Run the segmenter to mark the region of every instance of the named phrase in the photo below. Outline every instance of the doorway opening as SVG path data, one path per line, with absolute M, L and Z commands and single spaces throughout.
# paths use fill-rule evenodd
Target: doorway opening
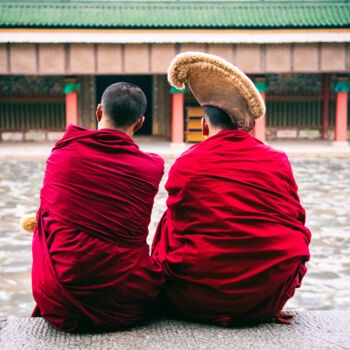
M 100 103 L 103 92 L 108 86 L 114 83 L 121 82 L 125 82 L 137 85 L 142 89 L 146 96 L 147 100 L 147 106 L 145 114 L 145 121 L 141 129 L 136 132 L 135 135 L 143 135 L 148 136 L 152 135 L 152 105 L 153 101 L 152 96 L 152 75 L 112 75 L 110 76 L 96 76 L 96 102 Z

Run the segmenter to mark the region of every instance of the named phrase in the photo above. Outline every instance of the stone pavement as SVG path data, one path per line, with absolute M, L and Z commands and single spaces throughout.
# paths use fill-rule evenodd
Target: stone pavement
M 291 141 L 271 141 L 267 143 L 277 149 L 283 150 L 291 157 L 350 157 L 350 144 L 335 146 L 330 141 L 323 141 L 293 140 Z M 0 160 L 46 160 L 54 144 L 55 143 L 27 142 L 4 142 L 0 144 Z M 175 158 L 192 145 L 188 144 L 184 144 L 174 145 L 166 141 L 150 141 L 138 140 L 136 137 L 135 141 L 143 151 L 157 153 L 164 157 L 171 158 Z
M 167 350 L 178 349 L 182 350 L 193 349 L 197 350 L 206 349 L 224 350 L 228 349 L 247 350 L 278 350 L 282 349 L 291 350 L 331 350 L 350 349 L 350 312 L 340 311 L 317 311 L 307 312 L 303 311 L 295 314 L 294 322 L 290 325 L 278 324 L 264 324 L 252 327 L 244 327 L 227 329 L 214 326 L 163 319 L 155 321 L 148 325 L 136 328 L 128 331 L 99 334 L 69 334 L 57 331 L 42 319 L 20 318 L 9 319 L 0 323 L 0 350 L 9 350 L 26 349 L 31 350 L 52 349 L 56 350 L 81 349 L 95 349 L 144 350 L 148 349 L 157 350 Z

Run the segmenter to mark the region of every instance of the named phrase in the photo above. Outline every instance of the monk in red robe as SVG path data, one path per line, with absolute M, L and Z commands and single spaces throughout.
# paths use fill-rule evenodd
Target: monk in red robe
M 110 330 L 132 326 L 149 318 L 156 309 L 156 301 L 164 281 L 161 266 L 150 255 L 146 240 L 152 207 L 164 169 L 164 162 L 158 155 L 141 152 L 130 136 L 143 125 L 146 99 L 141 89 L 131 84 L 117 83 L 107 88 L 97 109 L 98 132 L 71 125 L 63 137 L 54 147 L 48 161 L 41 196 L 41 204 L 37 214 L 37 224 L 34 234 L 32 280 L 33 295 L 37 305 L 32 316 L 42 316 L 59 330 L 80 332 L 102 330 Z
M 202 121 L 202 132 L 207 138 L 202 142 L 193 146 L 178 158 L 170 171 L 166 187 L 168 192 L 167 209 L 160 222 L 152 246 L 152 253 L 162 264 L 166 277 L 165 306 L 174 316 L 213 323 L 224 326 L 249 322 L 272 321 L 287 322 L 288 315 L 281 314 L 282 308 L 300 284 L 306 270 L 305 263 L 309 258 L 310 231 L 305 227 L 305 212 L 300 203 L 297 192 L 297 188 L 287 156 L 283 153 L 267 146 L 249 134 L 254 125 L 254 119 L 263 115 L 265 108 L 258 92 L 248 78 L 235 67 L 213 56 L 194 53 L 188 53 L 177 56 L 169 70 L 169 81 L 178 89 L 185 80 L 195 96 L 204 109 L 205 115 Z

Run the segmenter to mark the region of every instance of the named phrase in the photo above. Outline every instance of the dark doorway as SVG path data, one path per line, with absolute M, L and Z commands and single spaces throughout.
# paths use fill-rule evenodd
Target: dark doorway
M 100 103 L 103 92 L 108 86 L 114 83 L 119 82 L 125 82 L 134 84 L 138 86 L 142 89 L 146 96 L 147 100 L 147 108 L 145 114 L 145 122 L 141 129 L 135 133 L 138 135 L 152 135 L 152 80 L 152 76 L 140 75 L 115 75 L 111 76 L 96 76 L 96 102 Z

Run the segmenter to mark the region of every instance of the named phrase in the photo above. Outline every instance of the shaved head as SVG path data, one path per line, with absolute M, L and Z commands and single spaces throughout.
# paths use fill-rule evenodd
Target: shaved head
M 142 117 L 144 115 L 147 105 L 146 97 L 143 91 L 137 86 L 133 84 L 122 82 L 118 82 L 107 87 L 102 96 L 101 103 L 103 107 L 105 115 L 111 120 L 116 127 L 122 127 L 129 126 L 136 122 L 138 118 Z

